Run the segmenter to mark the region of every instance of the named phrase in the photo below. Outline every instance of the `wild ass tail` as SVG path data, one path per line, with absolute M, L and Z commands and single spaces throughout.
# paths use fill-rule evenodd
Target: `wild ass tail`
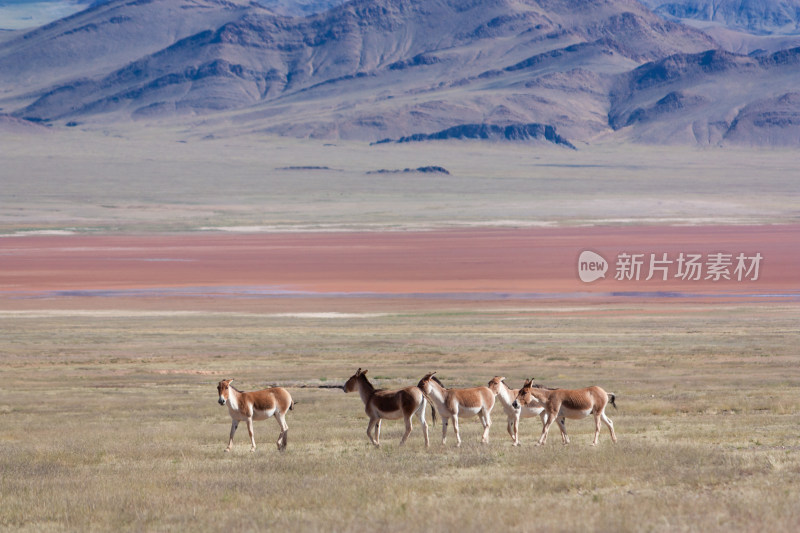
M 609 398 L 609 403 L 616 409 L 617 409 L 616 402 L 615 404 L 615 399 L 616 395 L 613 393 L 607 393 Z
M 423 396 L 425 400 L 431 407 L 431 416 L 432 420 L 431 425 L 435 425 L 437 416 L 435 406 L 432 400 L 421 387 L 418 386 L 422 392 Z M 424 405 L 420 407 L 424 409 Z

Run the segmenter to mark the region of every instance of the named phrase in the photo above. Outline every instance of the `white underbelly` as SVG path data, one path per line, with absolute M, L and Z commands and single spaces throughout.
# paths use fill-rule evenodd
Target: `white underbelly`
M 273 416 L 275 412 L 275 408 L 270 410 L 253 410 L 253 420 L 264 420 L 269 418 Z
M 481 411 L 482 407 L 469 407 L 459 406 L 458 413 L 457 413 L 459 417 L 469 418 L 470 417 L 475 416 Z
M 543 411 L 544 411 L 544 407 L 538 406 L 540 407 L 522 407 L 520 414 L 520 418 L 529 418 L 533 417 L 540 416 Z
M 565 417 L 569 419 L 581 419 L 590 416 L 592 413 L 592 409 L 580 410 L 570 409 L 562 407 L 559 413 L 558 418 Z
M 398 419 L 403 418 L 403 413 L 401 410 L 388 412 L 379 410 L 377 410 L 377 413 L 380 418 L 390 420 L 394 420 Z

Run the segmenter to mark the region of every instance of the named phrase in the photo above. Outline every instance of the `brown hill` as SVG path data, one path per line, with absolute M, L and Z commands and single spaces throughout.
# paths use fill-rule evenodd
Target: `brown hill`
M 656 142 L 716 144 L 721 142 L 760 145 L 778 145 L 797 144 L 797 132 L 800 109 L 798 99 L 792 95 L 797 86 L 797 75 L 800 65 L 800 47 L 762 57 L 741 56 L 721 51 L 710 51 L 697 54 L 680 54 L 644 65 L 618 78 L 611 95 L 610 125 L 623 132 L 627 138 L 645 142 Z
M 738 75 L 749 75 L 742 56 L 714 56 L 711 72 L 687 66 L 716 45 L 706 34 L 660 18 L 633 0 L 355 0 L 307 18 L 277 16 L 258 5 L 222 0 L 116 0 L 0 44 L 0 108 L 18 117 L 57 124 L 127 120 L 164 123 L 203 114 L 203 129 L 226 136 L 244 131 L 267 131 L 288 135 L 375 140 L 433 134 L 467 125 L 483 130 L 534 124 L 555 130 L 566 141 L 586 141 L 615 129 L 639 141 L 673 143 L 675 129 L 684 128 L 689 112 L 702 112 L 718 93 L 696 88 L 707 83 L 732 83 Z M 685 70 L 655 88 L 642 89 L 643 78 L 664 67 L 665 58 L 688 58 Z M 739 92 L 738 109 L 757 101 L 766 106 L 788 92 L 778 83 L 775 91 Z M 762 76 L 796 78 L 789 68 L 757 62 Z M 713 142 L 715 135 L 677 137 L 682 142 Z M 725 67 L 725 61 L 743 65 Z M 734 101 L 726 96 L 724 106 Z

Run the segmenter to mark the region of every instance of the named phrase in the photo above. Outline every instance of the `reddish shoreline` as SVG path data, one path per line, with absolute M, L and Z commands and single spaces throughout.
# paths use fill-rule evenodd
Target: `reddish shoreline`
M 105 291 L 117 291 L 116 296 L 126 296 L 125 291 L 145 291 L 168 298 L 171 291 L 182 297 L 208 288 L 211 295 L 274 296 L 284 291 L 340 295 L 444 297 L 480 295 L 487 298 L 542 297 L 560 298 L 565 295 L 638 293 L 684 294 L 688 297 L 773 295 L 800 294 L 800 225 L 768 226 L 705 226 L 675 227 L 657 226 L 449 230 L 416 232 L 301 233 L 235 234 L 25 236 L 0 238 L 0 300 L 35 294 L 54 296 L 98 295 Z M 682 280 L 671 277 L 667 280 L 632 280 L 614 280 L 615 259 L 620 252 L 668 254 L 671 259 L 682 253 L 762 255 L 758 280 Z M 606 279 L 587 284 L 578 279 L 577 260 L 582 250 L 597 251 L 610 262 Z

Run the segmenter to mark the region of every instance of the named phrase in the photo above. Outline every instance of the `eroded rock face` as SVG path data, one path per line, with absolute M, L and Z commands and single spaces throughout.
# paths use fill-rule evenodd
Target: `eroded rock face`
M 554 126 L 542 124 L 534 123 L 530 124 L 512 124 L 506 125 L 484 124 L 466 124 L 452 127 L 438 132 L 427 134 L 419 133 L 403 137 L 395 141 L 400 143 L 452 139 L 461 140 L 474 139 L 494 141 L 519 141 L 542 140 L 574 149 L 574 145 L 564 138 L 557 134 Z
M 640 0 L 646 5 L 665 18 L 705 21 L 719 23 L 731 28 L 738 29 L 757 34 L 794 33 L 800 32 L 800 1 L 796 0 Z
M 618 130 L 627 139 L 643 142 L 698 142 L 690 130 L 731 128 L 738 112 L 753 104 L 778 106 L 782 121 L 760 107 L 759 128 L 786 132 L 787 105 L 777 101 L 798 85 L 797 50 L 751 57 L 717 50 L 715 42 L 702 32 L 662 19 L 632 0 L 553 0 L 533 2 L 502 0 L 354 0 L 308 17 L 287 17 L 245 0 L 114 0 L 0 43 L 0 112 L 19 118 L 58 125 L 133 120 L 167 122 L 202 115 L 201 128 L 232 121 L 240 132 L 267 132 L 301 137 L 402 140 L 473 139 L 551 142 L 569 147 Z M 758 135 L 758 139 L 775 139 L 775 135 Z

